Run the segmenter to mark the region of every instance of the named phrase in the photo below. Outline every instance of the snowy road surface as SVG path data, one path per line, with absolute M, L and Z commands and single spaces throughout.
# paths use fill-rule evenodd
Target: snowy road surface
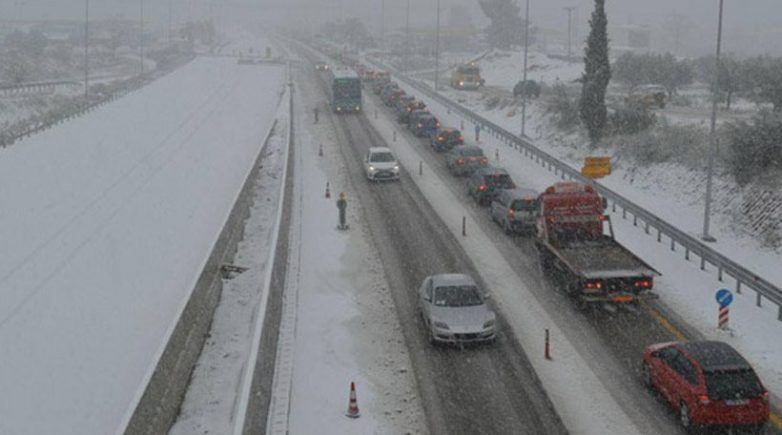
M 0 392 L 0 434 L 105 434 L 121 431 L 158 358 L 221 229 L 275 114 L 283 72 L 279 68 L 240 67 L 231 59 L 198 59 L 185 67 L 125 97 L 77 119 L 27 139 L 4 151 L 0 160 L 0 242 L 0 288 L 4 302 L 0 306 Z
M 418 318 L 415 290 L 426 275 L 446 271 L 465 271 L 477 276 L 467 257 L 429 206 L 406 174 L 400 183 L 367 183 L 360 164 L 361 157 L 369 145 L 382 145 L 383 141 L 367 123 L 366 118 L 360 116 L 330 117 L 337 128 L 337 138 L 354 191 L 347 194 L 362 204 L 363 219 L 369 226 L 374 243 L 378 247 L 391 294 L 401 322 L 402 332 L 414 366 L 416 379 L 431 433 L 537 433 L 541 432 L 562 433 L 564 429 L 529 366 L 529 362 L 514 341 L 503 334 L 494 346 L 479 346 L 464 350 L 432 348 L 427 342 Z

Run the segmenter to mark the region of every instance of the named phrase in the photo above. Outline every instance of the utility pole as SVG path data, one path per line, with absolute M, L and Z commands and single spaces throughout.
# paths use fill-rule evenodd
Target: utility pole
M 718 99 L 717 101 L 718 86 L 717 73 L 715 75 L 712 85 L 712 109 L 710 131 L 710 145 L 711 151 L 708 156 L 706 193 L 705 198 L 704 223 L 701 239 L 706 242 L 713 242 L 717 240 L 709 233 L 710 227 L 710 211 L 712 198 L 713 170 L 715 154 L 717 151 L 716 124 Z M 723 9 L 723 0 L 720 0 L 719 7 L 718 26 L 715 65 L 715 71 L 719 73 L 720 67 L 720 59 Z
M 410 45 L 409 30 L 409 20 L 410 0 L 407 0 L 406 5 L 406 23 L 405 30 L 405 55 L 404 66 L 403 71 L 407 71 L 409 64 Z
M 170 46 L 172 42 L 172 1 L 168 0 L 168 39 L 168 45 Z
M 435 79 L 434 77 L 435 92 L 439 91 L 439 65 L 440 43 L 440 0 L 437 0 L 436 23 L 436 35 L 435 58 Z
M 85 35 L 84 44 L 85 48 L 84 81 L 84 91 L 85 101 L 89 95 L 89 0 L 85 0 Z
M 382 51 L 383 50 L 385 46 L 384 41 L 384 37 L 385 15 L 385 0 L 381 0 L 381 8 L 380 17 L 381 15 L 380 24 L 380 36 L 379 47 Z
M 567 11 L 568 17 L 568 23 L 567 40 L 567 44 L 568 60 L 570 60 L 572 53 L 571 49 L 572 17 L 572 12 L 576 9 L 577 8 L 574 6 L 563 8 Z
M 142 76 L 144 73 L 144 5 L 143 0 L 140 0 L 140 31 L 139 35 L 140 55 L 140 70 Z
M 526 114 L 527 98 L 527 84 L 528 55 L 529 37 L 529 28 L 530 24 L 529 17 L 529 0 L 526 0 L 525 13 L 524 55 L 522 87 L 522 106 L 521 129 L 521 139 L 525 137 Z

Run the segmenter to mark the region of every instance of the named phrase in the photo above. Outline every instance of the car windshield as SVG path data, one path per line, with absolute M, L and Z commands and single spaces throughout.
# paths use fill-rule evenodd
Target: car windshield
M 485 180 L 486 184 L 492 187 L 499 188 L 507 189 L 513 187 L 513 182 L 508 174 L 491 174 L 485 176 Z
M 713 400 L 727 400 L 747 398 L 754 398 L 759 396 L 765 391 L 753 370 L 749 369 L 738 369 L 736 370 L 723 370 L 705 371 L 704 374 L 708 395 Z
M 483 156 L 483 153 L 481 149 L 477 148 L 465 148 L 461 150 L 461 154 L 465 156 L 472 157 L 478 157 Z
M 483 300 L 476 286 L 470 285 L 462 285 L 458 286 L 441 286 L 436 288 L 434 294 L 434 306 L 455 307 L 474 306 L 483 304 Z
M 535 199 L 528 200 L 524 199 L 514 200 L 511 207 L 514 211 L 536 211 L 538 208 L 538 201 Z
M 371 162 L 393 162 L 396 160 L 395 159 L 392 153 L 388 152 L 375 152 L 377 153 L 372 153 L 370 159 Z

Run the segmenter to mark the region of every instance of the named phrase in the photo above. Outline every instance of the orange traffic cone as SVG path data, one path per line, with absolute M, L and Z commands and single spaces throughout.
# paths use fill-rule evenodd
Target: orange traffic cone
M 325 198 L 330 198 L 331 196 L 330 194 L 329 183 L 327 182 L 325 194 Z
M 355 386 L 354 382 L 351 382 L 350 387 L 350 396 L 348 409 L 345 415 L 351 418 L 358 418 L 360 415 L 359 408 L 357 402 Z

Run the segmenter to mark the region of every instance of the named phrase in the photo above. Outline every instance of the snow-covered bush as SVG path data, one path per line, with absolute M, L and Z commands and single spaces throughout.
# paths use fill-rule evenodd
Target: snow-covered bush
M 769 171 L 782 170 L 782 116 L 768 112 L 764 112 L 750 123 L 746 122 L 741 122 L 730 127 L 728 148 L 730 153 L 728 162 L 731 172 L 739 184 L 745 184 Z
M 553 116 L 557 128 L 567 131 L 571 131 L 580 125 L 579 114 L 579 107 L 577 97 L 573 95 L 565 85 L 561 84 L 557 84 L 552 87 L 546 102 L 546 112 Z

